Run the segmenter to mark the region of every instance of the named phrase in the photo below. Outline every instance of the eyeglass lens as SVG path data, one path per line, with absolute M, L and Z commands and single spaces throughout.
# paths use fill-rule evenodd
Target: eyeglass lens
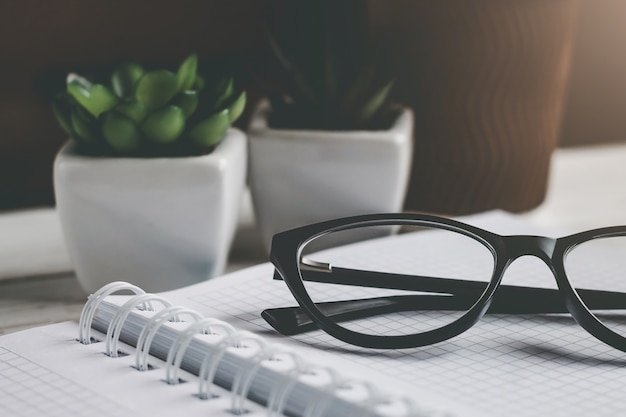
M 302 249 L 303 262 L 300 266 L 304 284 L 308 294 L 321 311 L 343 311 L 338 315 L 327 314 L 342 327 L 362 334 L 390 336 L 416 334 L 443 327 L 461 317 L 482 295 L 492 276 L 495 262 L 492 252 L 480 241 L 457 232 L 439 228 L 431 225 L 419 226 L 365 226 L 325 234 L 304 245 Z M 400 283 L 380 275 L 374 283 L 358 283 L 359 279 L 368 277 L 365 273 L 353 273 L 359 271 L 373 271 L 408 277 Z M 332 269 L 312 275 L 307 265 L 316 263 L 329 264 Z M 459 280 L 473 283 L 468 287 L 460 287 L 450 280 Z M 339 244 L 358 241 L 344 250 Z M 365 308 L 369 312 L 364 317 L 358 313 Z M 317 282 L 313 280 L 331 281 L 336 283 Z M 386 250 L 386 246 L 392 246 L 395 250 Z
M 575 246 L 565 257 L 564 262 L 565 270 L 569 280 L 574 287 L 626 293 L 626 236 L 611 236 L 587 241 Z M 615 309 L 615 303 L 608 307 L 600 309 L 595 308 L 593 300 L 583 293 L 579 293 L 582 301 L 605 326 L 622 336 L 626 336 L 626 304 L 620 309 Z

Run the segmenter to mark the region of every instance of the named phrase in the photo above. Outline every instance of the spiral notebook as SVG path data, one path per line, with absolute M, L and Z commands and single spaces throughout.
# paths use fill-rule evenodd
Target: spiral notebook
M 316 361 L 294 348 L 274 342 L 253 332 L 237 329 L 225 321 L 202 316 L 198 311 L 174 305 L 162 295 L 145 293 L 140 288 L 125 282 L 113 282 L 90 296 L 83 310 L 79 323 L 67 322 L 5 335 L 0 338 L 0 415 L 25 416 L 105 415 L 120 416 L 199 415 L 222 416 L 245 415 L 250 417 L 280 415 L 315 417 L 370 416 L 374 417 L 395 416 L 427 417 L 454 415 L 428 398 L 419 403 L 412 398 L 382 391 L 374 384 L 350 374 L 337 362 Z M 135 293 L 127 296 L 112 296 L 119 291 Z
M 259 315 L 266 308 L 293 304 L 293 299 L 283 282 L 272 280 L 273 266 L 263 264 L 203 283 L 158 295 L 113 295 L 101 298 L 93 317 L 91 329 L 72 322 L 33 329 L 0 337 L 0 415 L 24 416 L 45 415 L 193 415 L 230 416 L 245 411 L 248 416 L 282 414 L 293 416 L 435 415 L 468 417 L 609 416 L 626 415 L 626 405 L 621 388 L 626 382 L 626 369 L 622 353 L 596 340 L 565 315 L 485 316 L 474 328 L 451 340 L 424 348 L 383 351 L 359 348 L 342 343 L 319 331 L 292 337 L 278 336 Z M 554 280 L 546 266 L 536 259 L 521 259 L 512 264 L 504 279 L 504 283 L 554 287 Z M 498 212 L 469 219 L 472 224 L 501 233 L 551 234 L 515 217 Z M 371 253 L 363 262 L 372 262 L 381 250 L 407 251 L 407 240 L 383 239 L 370 247 Z M 213 333 L 235 335 L 230 339 L 248 348 L 224 348 L 219 335 L 193 336 L 207 327 Z M 601 257 L 603 264 L 611 265 L 610 253 L 590 253 L 590 262 Z M 335 249 L 338 257 L 352 256 L 350 246 Z M 178 312 L 180 322 L 168 322 L 168 313 Z M 590 282 L 597 279 L 592 268 L 588 272 Z

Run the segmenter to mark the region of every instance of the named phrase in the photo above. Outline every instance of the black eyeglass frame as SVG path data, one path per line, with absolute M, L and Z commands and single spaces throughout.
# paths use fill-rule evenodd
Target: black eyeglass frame
M 608 328 L 589 310 L 566 276 L 564 261 L 568 253 L 577 246 L 593 239 L 620 236 L 626 236 L 626 226 L 618 226 L 595 229 L 555 239 L 549 237 L 526 235 L 503 236 L 451 219 L 426 214 L 391 213 L 365 215 L 342 218 L 308 225 L 276 234 L 272 241 L 270 259 L 301 308 L 317 327 L 334 337 L 347 343 L 364 347 L 382 349 L 394 349 L 418 347 L 438 343 L 459 335 L 477 323 L 490 307 L 508 266 L 519 257 L 529 255 L 539 257 L 549 268 L 553 274 L 567 310 L 583 328 L 598 339 L 613 347 L 626 352 L 626 338 Z M 474 239 L 490 250 L 494 258 L 494 267 L 491 279 L 479 299 L 458 319 L 442 327 L 416 334 L 387 336 L 358 333 L 343 327 L 320 311 L 307 293 L 299 265 L 301 261 L 303 247 L 311 241 L 325 234 L 366 226 L 398 226 L 423 226 L 455 232 Z

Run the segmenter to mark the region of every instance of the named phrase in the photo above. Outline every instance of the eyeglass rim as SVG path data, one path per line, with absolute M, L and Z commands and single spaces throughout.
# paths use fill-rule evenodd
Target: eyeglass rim
M 272 241 L 270 259 L 300 306 L 319 328 L 336 338 L 350 344 L 369 348 L 394 349 L 418 347 L 434 344 L 454 337 L 464 332 L 477 323 L 487 310 L 509 264 L 515 259 L 507 255 L 505 241 L 509 236 L 502 236 L 456 220 L 433 215 L 417 213 L 378 213 L 340 218 L 303 226 L 276 234 Z M 416 334 L 387 336 L 365 334 L 353 331 L 325 316 L 315 305 L 305 288 L 298 264 L 303 246 L 308 242 L 324 234 L 366 225 L 398 225 L 399 224 L 429 226 L 456 232 L 476 240 L 489 249 L 494 257 L 494 268 L 486 289 L 473 306 L 460 317 L 443 327 Z M 568 252 L 577 246 L 592 239 L 620 234 L 626 236 L 626 226 L 614 226 L 590 230 L 555 239 L 555 245 L 552 258 L 546 263 L 552 270 L 569 312 L 578 323 L 591 334 L 602 341 L 622 351 L 626 351 L 626 338 L 607 327 L 588 309 L 570 282 L 565 272 L 564 260 Z
M 569 253 L 578 246 L 596 239 L 613 237 L 626 236 L 626 225 L 620 225 L 593 229 L 565 236 L 557 239 L 551 264 L 558 287 L 564 297 L 567 309 L 578 324 L 589 333 L 603 342 L 626 353 L 626 337 L 614 331 L 603 323 L 587 306 L 568 277 L 565 266 L 565 262 Z

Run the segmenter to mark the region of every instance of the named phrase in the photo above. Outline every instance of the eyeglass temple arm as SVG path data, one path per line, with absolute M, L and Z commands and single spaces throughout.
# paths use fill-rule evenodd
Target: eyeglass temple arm
M 327 269 L 307 268 L 302 270 L 302 277 L 304 281 L 374 288 L 390 289 L 444 294 L 448 295 L 467 295 L 476 301 L 486 288 L 488 282 L 448 278 L 398 274 L 345 268 L 331 267 Z M 545 299 L 545 303 L 557 303 L 559 309 L 564 311 L 539 311 L 535 310 L 523 311 L 528 313 L 566 312 L 561 295 L 557 289 L 505 285 L 501 285 L 496 295 L 508 304 L 515 303 L 519 301 L 525 306 L 536 297 L 551 294 L 550 298 Z M 594 303 L 594 309 L 617 309 L 626 308 L 626 293 L 621 292 L 581 289 L 576 288 L 577 293 L 585 300 L 585 304 Z M 280 275 L 276 270 L 273 279 L 282 280 Z M 506 310 L 501 313 L 510 313 Z
M 390 273 L 333 267 L 331 268 L 303 266 L 301 270 L 303 280 L 305 281 L 365 287 L 430 292 L 450 294 L 468 293 L 474 295 L 478 290 L 481 294 L 485 288 L 485 282 L 422 276 L 394 274 Z M 278 280 L 283 280 L 279 273 L 275 270 L 273 279 Z
M 316 303 L 317 308 L 328 317 L 336 321 L 351 320 L 395 312 L 436 310 L 461 311 L 469 309 L 485 288 L 485 283 L 444 278 L 412 277 L 390 274 L 336 268 L 332 271 L 348 275 L 355 273 L 369 275 L 385 276 L 384 280 L 393 277 L 409 278 L 415 282 L 425 281 L 433 288 L 431 280 L 442 281 L 447 289 L 445 295 L 429 294 L 405 295 L 321 303 Z M 554 289 L 502 285 L 498 289 L 487 314 L 531 314 L 568 313 L 559 290 Z M 287 307 L 264 310 L 261 316 L 279 332 L 286 335 L 293 335 L 313 330 L 318 327 L 300 307 Z M 622 293 L 594 290 L 578 289 L 579 294 L 590 309 L 626 309 L 626 294 Z M 454 294 L 454 286 L 460 281 L 465 284 L 460 292 Z M 308 281 L 316 271 L 302 271 Z M 436 292 L 445 292 L 431 289 L 421 289 L 421 291 Z M 420 291 L 414 283 L 410 289 Z M 321 281 L 316 277 L 315 281 L 324 282 L 335 282 L 329 280 Z M 377 285 L 389 289 L 389 285 Z M 391 278 L 393 285 L 398 283 Z M 352 279 L 350 285 L 356 285 Z M 385 280 L 385 284 L 391 284 Z
M 449 294 L 467 294 L 476 298 L 486 289 L 486 282 L 437 277 L 398 274 L 345 268 L 332 267 L 326 264 L 320 264 L 328 267 L 314 267 L 303 265 L 301 270 L 303 281 L 364 287 L 426 292 Z M 283 280 L 279 273 L 275 270 L 273 279 L 278 280 Z

